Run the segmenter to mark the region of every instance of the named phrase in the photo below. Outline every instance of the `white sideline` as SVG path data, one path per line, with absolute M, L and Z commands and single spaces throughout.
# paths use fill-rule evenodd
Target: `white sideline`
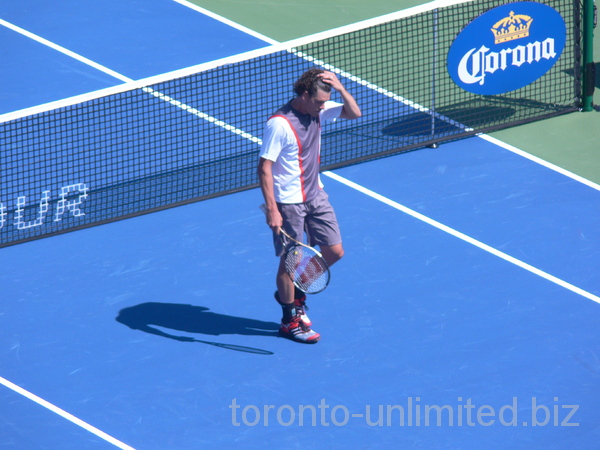
M 32 393 L 1 377 L 0 378 L 0 384 L 29 399 L 75 424 L 106 441 L 123 450 L 135 450 L 134 448 L 105 433 L 93 426 L 85 422 L 69 413 L 54 405 Z
M 370 197 L 386 204 L 453 236 L 458 238 L 502 259 L 526 270 L 547 280 L 573 292 L 600 304 L 600 297 L 599 297 L 524 262 L 477 240 L 469 236 L 443 224 L 383 196 L 373 191 L 336 174 L 326 171 L 323 174 Z

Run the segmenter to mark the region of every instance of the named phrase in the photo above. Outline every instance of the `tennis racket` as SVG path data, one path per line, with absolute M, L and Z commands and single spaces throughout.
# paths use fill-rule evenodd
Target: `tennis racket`
M 330 273 L 328 265 L 320 252 L 313 248 L 296 240 L 290 236 L 282 229 L 280 229 L 280 234 L 282 241 L 287 249 L 285 255 L 285 266 L 286 270 L 296 287 L 307 294 L 315 294 L 321 292 L 328 286 L 330 279 Z
M 279 235 L 282 243 L 286 249 L 285 258 L 285 268 L 295 286 L 303 292 L 307 294 L 315 294 L 321 292 L 328 286 L 330 279 L 330 274 L 329 267 L 322 254 L 312 247 L 298 241 L 290 236 L 280 227 Z M 266 214 L 266 207 L 263 203 L 259 208 Z

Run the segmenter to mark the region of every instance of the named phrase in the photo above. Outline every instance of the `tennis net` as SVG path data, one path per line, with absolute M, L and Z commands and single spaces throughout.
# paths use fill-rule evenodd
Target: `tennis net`
M 506 6 L 514 16 L 530 17 L 529 28 L 542 32 L 544 21 L 519 11 L 526 2 L 479 1 L 437 1 L 349 26 L 160 76 L 138 81 L 56 103 L 0 116 L 1 159 L 0 218 L 0 247 L 117 220 L 257 186 L 256 165 L 264 122 L 276 108 L 293 97 L 292 84 L 302 72 L 316 65 L 336 72 L 361 106 L 363 117 L 355 121 L 339 121 L 323 127 L 322 164 L 325 170 L 577 110 L 580 104 L 579 0 L 549 0 L 538 3 L 555 11 L 564 21 L 565 46 L 560 50 L 541 38 L 524 46 L 517 42 L 503 45 L 504 52 L 479 45 L 459 61 L 467 81 L 482 92 L 460 85 L 462 78 L 450 74 L 450 56 L 464 29 L 478 26 L 495 7 L 506 18 L 514 17 L 499 7 Z M 534 67 L 537 62 L 556 59 L 548 70 L 522 87 L 499 93 L 481 91 L 485 78 L 501 72 L 511 50 L 521 65 Z M 510 23 L 500 19 L 495 34 L 510 33 Z M 523 35 L 526 19 L 511 23 Z

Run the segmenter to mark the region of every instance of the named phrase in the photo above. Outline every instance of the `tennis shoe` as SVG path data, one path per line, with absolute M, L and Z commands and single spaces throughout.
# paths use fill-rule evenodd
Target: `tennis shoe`
M 312 326 L 312 323 L 305 311 L 308 310 L 308 306 L 306 304 L 306 296 L 303 292 L 296 288 L 295 291 L 294 307 L 297 316 L 300 316 L 302 320 L 308 327 Z M 274 295 L 277 302 L 281 304 L 278 291 L 275 291 Z
M 294 298 L 294 304 L 297 317 L 299 315 L 301 319 L 309 328 L 312 324 L 312 323 L 306 313 L 308 306 L 305 304 L 306 300 L 306 295 L 302 293 L 302 298 Z
M 279 331 L 279 335 L 297 342 L 304 343 L 316 343 L 320 338 L 320 334 L 316 332 L 303 322 L 300 316 L 296 315 L 289 323 L 281 323 Z

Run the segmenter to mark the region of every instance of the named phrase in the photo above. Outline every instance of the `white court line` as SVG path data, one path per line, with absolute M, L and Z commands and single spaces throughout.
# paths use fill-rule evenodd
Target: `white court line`
M 271 44 L 277 44 L 278 42 L 264 35 L 246 27 L 213 12 L 194 4 L 193 4 L 186 0 L 172 0 L 176 2 L 211 18 L 221 22 L 244 33 L 257 38 Z
M 49 47 L 94 68 L 125 82 L 132 82 L 133 80 L 108 68 L 89 59 L 50 41 L 13 24 L 2 19 L 0 19 L 0 24 L 39 43 Z
M 196 116 L 224 129 L 260 145 L 262 141 L 258 138 L 236 127 L 198 110 L 165 94 L 148 87 L 142 88 L 142 90 L 184 111 Z
M 134 448 L 118 440 L 76 417 L 69 413 L 24 389 L 5 379 L 0 376 L 0 384 L 33 401 L 84 429 L 119 448 L 123 450 L 135 450 Z
M 573 173 L 565 169 L 540 158 L 511 145 L 501 141 L 488 135 L 483 134 L 478 136 L 491 143 L 514 153 L 552 170 L 590 187 L 600 191 L 600 185 Z
M 0 18 L 0 24 L 6 27 L 68 56 L 127 83 L 133 83 L 134 80 L 93 61 L 72 51 L 21 28 Z M 149 87 L 142 87 L 143 91 L 193 115 L 216 125 L 228 131 L 246 138 L 256 143 L 257 139 L 244 131 L 200 111 L 166 95 Z
M 322 173 L 323 174 L 341 183 L 407 214 L 432 226 L 451 235 L 471 244 L 485 251 L 562 287 L 600 304 L 600 297 L 592 294 L 582 289 L 509 255 L 441 223 L 436 221 L 373 191 L 336 174 L 328 171 Z

